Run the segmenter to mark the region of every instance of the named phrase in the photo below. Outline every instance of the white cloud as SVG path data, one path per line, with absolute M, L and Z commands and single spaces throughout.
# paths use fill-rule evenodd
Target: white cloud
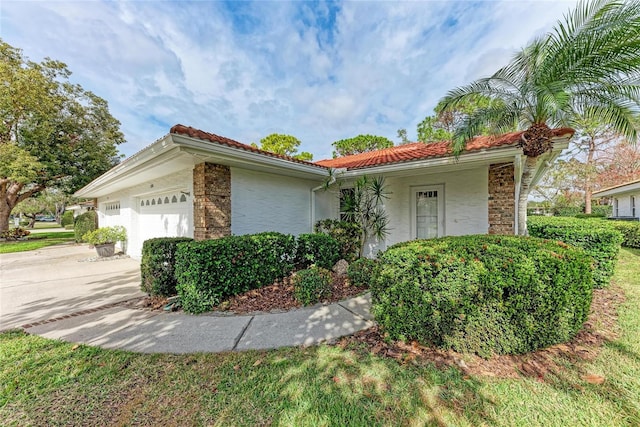
M 30 2 L 3 0 L 0 21 L 0 33 L 5 41 L 22 49 L 34 61 L 47 56 L 65 61 L 74 73 L 72 79 L 109 101 L 112 113 L 119 119 L 129 142 L 121 150 L 130 155 L 165 134 L 173 123 L 183 123 L 248 143 L 274 132 L 291 133 L 303 141 L 303 149 L 314 153 L 316 159 L 331 156 L 330 142 L 363 133 L 379 134 L 395 140 L 397 128 L 406 128 L 412 137 L 418 124 L 449 89 L 493 72 L 508 61 L 514 51 L 548 28 L 575 2 L 528 1 L 322 2 L 166 2 L 46 1 Z

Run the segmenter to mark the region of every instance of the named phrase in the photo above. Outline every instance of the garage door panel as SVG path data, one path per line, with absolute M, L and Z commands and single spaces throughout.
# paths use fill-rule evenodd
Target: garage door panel
M 185 192 L 174 192 L 172 193 L 167 193 L 148 195 L 139 199 L 139 228 L 141 241 L 157 237 L 180 237 L 192 235 L 191 218 L 191 208 L 192 202 Z

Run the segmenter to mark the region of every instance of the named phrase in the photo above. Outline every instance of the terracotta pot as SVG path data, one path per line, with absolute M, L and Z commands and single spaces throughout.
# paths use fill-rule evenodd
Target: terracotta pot
M 99 257 L 110 257 L 114 255 L 115 251 L 115 243 L 104 243 L 106 244 L 95 245 L 95 248 L 97 253 Z

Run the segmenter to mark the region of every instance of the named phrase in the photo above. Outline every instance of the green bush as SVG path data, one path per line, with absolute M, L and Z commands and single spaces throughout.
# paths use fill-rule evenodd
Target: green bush
M 95 211 L 88 211 L 76 217 L 74 223 L 75 238 L 76 242 L 82 242 L 82 239 L 85 234 L 96 229 L 97 227 L 97 215 Z
M 360 248 L 361 228 L 359 224 L 352 222 L 330 219 L 316 221 L 315 228 L 315 232 L 327 234 L 334 238 L 338 242 L 340 249 L 340 257 L 350 263 L 358 257 Z
M 372 310 L 377 322 L 392 339 L 410 340 L 460 352 L 473 352 L 485 357 L 491 354 L 519 354 L 569 340 L 579 331 L 587 317 L 592 297 L 592 261 L 584 251 L 561 243 L 528 237 L 487 235 L 452 237 L 414 241 L 392 246 L 379 256 L 379 267 L 371 284 Z
M 309 267 L 311 265 L 316 265 L 323 268 L 331 269 L 336 262 L 340 259 L 340 248 L 338 242 L 332 237 L 326 234 L 317 233 L 311 234 L 300 234 L 297 239 L 296 259 L 295 260 L 297 268 L 301 269 Z
M 597 218 L 604 219 L 606 215 L 600 212 L 598 213 L 594 213 L 588 214 L 584 213 L 576 214 L 575 217 L 578 218 L 582 219 L 591 218 Z
M 596 219 L 559 218 L 555 217 L 533 217 L 528 219 L 528 231 L 531 236 L 560 241 L 583 249 L 595 260 L 594 281 L 594 286 L 600 288 L 608 286 L 612 275 L 623 238 L 620 232 L 614 229 L 608 222 Z
M 331 275 L 328 270 L 317 266 L 313 266 L 308 269 L 298 271 L 293 278 L 294 294 L 297 300 L 301 302 L 305 306 L 317 303 L 323 298 L 329 296 L 331 292 Z
M 175 254 L 179 243 L 192 241 L 193 239 L 185 237 L 169 237 L 167 238 L 155 238 L 144 241 L 142 249 L 141 270 L 141 290 L 151 295 L 166 296 L 176 295 L 175 258 Z
M 71 225 L 73 225 L 74 221 L 74 216 L 72 211 L 65 211 L 61 219 L 61 226 L 66 228 L 66 226 Z
M 92 245 L 101 245 L 109 243 L 124 242 L 127 238 L 127 233 L 125 227 L 121 226 L 108 226 L 106 227 L 102 227 L 88 232 L 82 236 L 82 240 Z
M 553 208 L 553 213 L 555 216 L 570 217 L 574 217 L 581 214 L 584 214 L 584 206 L 579 206 L 577 207 L 574 206 L 570 207 L 557 207 Z M 612 207 L 608 206 L 592 205 L 592 215 L 597 215 L 603 217 L 609 217 L 612 213 Z
M 618 231 L 623 235 L 623 239 L 622 246 L 640 249 L 640 222 L 636 221 L 611 221 L 607 223 L 609 223 Z
M 176 252 L 175 276 L 177 281 L 176 288 L 184 310 L 191 313 L 199 313 L 207 311 L 227 297 L 272 284 L 275 280 L 280 279 L 290 274 L 294 267 L 295 249 L 295 240 L 293 236 L 276 233 L 262 233 L 253 235 L 230 236 L 214 240 L 179 243 Z
M 368 287 L 375 273 L 377 267 L 377 263 L 375 260 L 367 258 L 360 258 L 348 265 L 347 276 L 351 284 L 358 287 Z

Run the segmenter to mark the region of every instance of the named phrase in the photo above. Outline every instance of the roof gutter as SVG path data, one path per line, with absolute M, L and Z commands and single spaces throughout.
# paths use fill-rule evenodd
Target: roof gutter
M 316 221 L 315 208 L 316 204 L 316 200 L 315 196 L 317 191 L 323 189 L 327 189 L 336 182 L 338 174 L 343 174 L 346 170 L 345 168 L 337 168 L 335 169 L 329 169 L 329 180 L 321 185 L 311 189 L 311 199 L 310 222 L 310 232 L 314 232 L 313 228 Z

